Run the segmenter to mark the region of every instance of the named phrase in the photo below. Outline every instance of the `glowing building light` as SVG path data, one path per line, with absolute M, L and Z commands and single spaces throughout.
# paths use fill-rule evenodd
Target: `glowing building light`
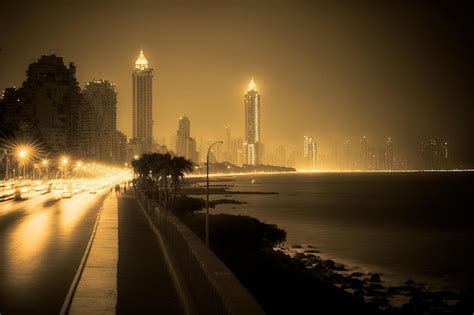
M 248 91 L 256 91 L 256 85 L 252 77 L 251 80 L 248 86 Z
M 141 50 L 138 59 L 136 60 L 135 67 L 136 69 L 143 70 L 148 68 L 148 62 L 144 55 L 143 50 Z

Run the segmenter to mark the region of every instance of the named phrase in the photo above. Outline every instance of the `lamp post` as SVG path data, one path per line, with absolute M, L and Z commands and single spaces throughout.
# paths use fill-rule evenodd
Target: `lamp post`
M 65 176 L 66 171 L 67 173 L 67 165 L 69 161 L 67 157 L 63 157 L 61 161 L 63 174 L 62 179 L 66 179 L 64 178 Z
M 9 163 L 8 152 L 5 148 L 4 152 L 5 158 L 5 180 L 8 180 L 9 178 Z
M 49 166 L 49 161 L 47 159 L 43 159 L 42 162 L 43 167 L 45 171 L 45 173 L 43 177 L 46 179 L 44 180 L 49 180 L 49 169 L 48 164 Z
M 18 154 L 21 161 L 22 161 L 23 165 L 23 180 L 27 179 L 26 178 L 26 158 L 28 154 L 26 150 L 25 149 L 21 149 Z
M 209 247 L 209 154 L 211 149 L 213 145 L 218 144 L 223 144 L 223 141 L 216 141 L 209 146 L 207 153 L 207 157 L 206 184 L 206 246 Z

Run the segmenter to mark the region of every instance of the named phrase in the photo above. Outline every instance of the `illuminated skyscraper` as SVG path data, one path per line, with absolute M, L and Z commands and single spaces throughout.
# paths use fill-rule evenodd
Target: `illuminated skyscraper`
M 369 169 L 369 151 L 367 137 L 365 136 L 364 135 L 360 141 L 361 145 L 360 163 L 359 167 L 361 168 L 359 169 L 365 170 Z
M 133 81 L 133 139 L 132 141 L 136 143 L 138 152 L 134 154 L 140 154 L 151 151 L 153 141 L 152 130 L 153 126 L 152 113 L 152 73 L 153 69 L 149 68 L 147 59 L 145 57 L 142 50 L 135 64 L 135 69 L 132 75 Z
M 316 170 L 317 166 L 317 148 L 316 143 L 312 137 L 308 136 L 304 136 L 304 142 L 303 155 L 305 163 L 308 168 L 313 171 Z
M 246 93 L 245 94 L 245 159 L 244 164 L 255 165 L 262 164 L 263 158 L 263 144 L 261 143 L 260 132 L 260 95 L 256 88 L 253 77 L 250 82 Z
M 189 118 L 185 117 L 181 117 L 179 120 L 179 125 L 178 130 L 176 136 L 176 153 L 178 156 L 182 156 L 194 162 L 199 162 L 198 158 L 198 153 L 196 150 L 196 140 L 190 137 L 190 122 Z
M 387 138 L 385 154 L 386 158 L 386 165 L 385 165 L 387 170 L 393 170 L 395 167 L 395 160 L 393 147 L 393 143 L 391 137 L 389 137 Z

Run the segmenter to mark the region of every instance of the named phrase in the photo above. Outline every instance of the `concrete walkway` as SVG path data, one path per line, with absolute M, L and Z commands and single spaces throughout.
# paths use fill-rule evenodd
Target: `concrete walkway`
M 174 287 L 171 276 L 168 271 L 161 248 L 144 215 L 136 198 L 130 191 L 119 198 L 118 206 L 119 226 L 119 253 L 118 276 L 118 295 L 117 314 L 184 314 L 184 309 Z
M 86 315 L 93 314 L 115 314 L 117 302 L 117 271 L 119 254 L 118 233 L 118 203 L 116 197 L 111 194 L 105 200 L 98 224 L 95 236 L 92 243 L 91 249 L 77 288 L 74 294 L 69 314 L 82 314 Z
M 69 314 L 179 314 L 184 314 L 184 309 L 177 294 L 163 256 L 162 250 L 145 217 L 135 197 L 130 191 L 117 197 L 112 193 L 106 198 L 97 227 L 96 234 L 92 244 L 91 249 L 71 303 Z

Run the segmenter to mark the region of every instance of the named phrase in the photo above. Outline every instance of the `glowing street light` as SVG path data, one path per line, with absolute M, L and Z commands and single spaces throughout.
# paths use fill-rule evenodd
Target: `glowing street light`
M 23 150 L 20 150 L 19 155 L 20 159 L 25 159 L 27 155 L 27 151 L 25 149 L 21 149 Z
M 19 159 L 23 164 L 23 179 L 27 178 L 26 177 L 26 162 L 28 155 L 28 148 L 24 147 L 20 147 L 18 153 Z
M 137 156 L 136 154 L 134 157 L 135 160 L 138 160 L 139 158 L 138 154 Z
M 209 146 L 207 153 L 207 163 L 206 182 L 206 246 L 209 247 L 209 154 L 212 146 L 216 144 L 223 144 L 223 141 L 216 141 Z

